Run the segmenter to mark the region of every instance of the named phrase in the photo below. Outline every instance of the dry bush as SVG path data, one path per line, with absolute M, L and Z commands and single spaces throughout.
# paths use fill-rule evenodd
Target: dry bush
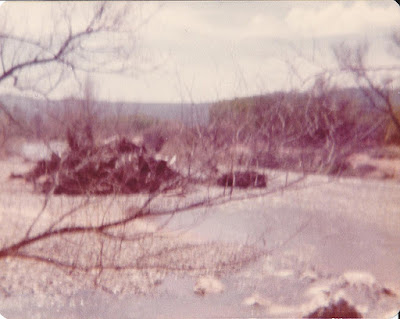
M 214 147 L 221 150 L 228 154 L 230 159 L 235 158 L 235 165 L 246 165 L 276 169 L 302 170 L 306 172 L 319 172 L 333 174 L 342 174 L 348 167 L 346 161 L 348 156 L 362 148 L 375 146 L 381 144 L 383 140 L 384 117 L 378 112 L 371 112 L 364 104 L 366 99 L 355 95 L 352 89 L 338 89 L 330 85 L 327 79 L 319 76 L 312 87 L 308 92 L 278 92 L 266 95 L 220 102 L 213 105 L 210 111 L 210 130 Z M 244 146 L 250 150 L 251 154 L 228 152 Z
M 385 131 L 385 143 L 390 144 L 400 145 L 400 132 L 396 126 L 393 121 L 388 121 Z M 400 107 L 397 107 L 394 111 L 394 113 L 395 117 L 399 119 L 398 121 L 400 122 Z
M 106 115 L 100 118 L 101 126 L 100 136 L 104 139 L 116 135 L 121 136 L 125 136 L 133 138 L 139 135 L 141 135 L 147 130 L 153 127 L 159 123 L 159 120 L 143 114 L 132 114 L 134 115 L 118 113 L 120 114 Z

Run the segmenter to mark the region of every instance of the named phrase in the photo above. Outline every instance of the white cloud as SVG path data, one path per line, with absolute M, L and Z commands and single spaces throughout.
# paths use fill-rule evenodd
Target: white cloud
M 259 3 L 244 2 L 234 3 L 230 2 L 224 3 L 202 2 L 198 3 L 182 2 L 170 2 L 160 10 L 156 17 L 151 21 L 146 29 L 146 35 L 150 38 L 156 40 L 183 42 L 186 38 L 205 37 L 213 38 L 223 42 L 231 41 L 236 42 L 246 38 L 265 37 L 290 40 L 302 37 L 319 37 L 357 35 L 364 36 L 376 32 L 386 31 L 400 26 L 400 8 L 392 1 L 380 1 L 379 6 L 374 1 L 365 1 L 347 2 L 341 1 L 321 2 L 295 1 L 289 5 L 282 4 L 285 8 L 285 12 L 279 11 L 278 3 L 271 2 Z
M 248 21 L 244 21 L 241 29 L 235 31 L 237 37 L 265 37 L 285 39 L 289 40 L 301 37 L 322 37 L 339 36 L 358 35 L 362 36 L 377 32 L 387 31 L 400 26 L 400 9 L 397 4 L 391 1 L 381 1 L 378 6 L 372 1 L 359 1 L 355 2 L 335 1 L 326 2 L 300 1 L 291 3 L 284 16 L 276 14 L 276 10 L 266 10 L 271 6 L 269 2 L 266 3 L 264 10 L 255 10 L 253 14 Z
M 369 34 L 371 29 L 383 30 L 399 24 L 399 10 L 386 1 L 381 1 L 381 5 L 377 6 L 365 1 L 348 3 L 340 2 L 308 2 L 296 1 L 291 3 L 263 2 L 194 2 L 168 2 L 144 28 L 143 37 L 145 44 L 161 54 L 169 57 L 162 67 L 162 73 L 144 76 L 129 87 L 134 87 L 135 96 L 142 100 L 149 100 L 147 92 L 150 88 L 157 88 L 157 96 L 152 95 L 150 99 L 165 100 L 178 100 L 182 93 L 187 99 L 185 86 L 188 86 L 192 98 L 196 101 L 244 95 L 257 94 L 266 90 L 277 90 L 281 88 L 290 88 L 295 78 L 286 71 L 285 59 L 294 55 L 287 43 L 297 44 L 305 55 L 313 50 L 309 47 L 312 36 L 322 40 L 327 36 L 354 36 Z M 300 63 L 298 72 L 305 77 L 314 69 L 309 64 Z M 326 57 L 319 56 L 327 66 L 332 61 L 325 61 Z M 154 8 L 143 4 L 143 8 L 150 11 Z
M 191 38 L 200 36 L 230 38 L 237 35 L 240 29 L 242 24 L 237 21 L 231 21 L 225 18 L 230 13 L 219 10 L 219 15 L 212 11 L 212 9 L 222 9 L 214 7 L 217 4 L 206 3 L 172 2 L 163 7 L 154 19 L 150 21 L 146 28 L 146 34 L 152 38 L 158 39 L 168 37 L 174 40 L 184 40 L 188 37 Z
M 366 35 L 372 32 L 386 30 L 396 27 L 400 27 L 400 10 L 396 5 L 392 6 L 378 7 L 369 5 L 367 1 L 353 2 L 351 6 L 347 6 L 342 2 L 332 2 L 318 9 L 312 9 L 299 6 L 290 10 L 285 20 L 287 26 L 293 34 L 303 36 L 311 36 L 320 37 L 329 36 L 360 35 Z
M 269 37 L 280 38 L 289 36 L 288 31 L 282 20 L 272 14 L 261 13 L 257 13 L 257 14 L 253 16 L 249 22 L 245 27 L 242 33 L 242 37 Z
M 371 40 L 378 39 L 377 35 L 400 26 L 400 9 L 393 1 L 344 1 L 303 1 L 283 2 L 279 1 L 197 2 L 181 1 L 173 2 L 137 2 L 138 19 L 132 19 L 133 23 L 139 23 L 150 16 L 150 20 L 139 29 L 140 47 L 145 49 L 147 55 L 161 68 L 149 74 L 143 74 L 139 79 L 129 79 L 118 77 L 103 77 L 99 83 L 102 93 L 106 98 L 151 101 L 179 101 L 187 86 L 195 101 L 260 93 L 264 90 L 274 90 L 290 86 L 290 73 L 286 70 L 285 60 L 294 56 L 294 47 L 298 47 L 301 52 L 308 56 L 314 54 L 313 40 L 330 50 L 330 42 L 337 39 L 326 39 L 333 36 L 343 39 L 359 39 L 371 37 Z M 32 33 L 42 36 L 46 24 L 43 12 L 39 12 L 39 6 L 28 2 L 24 10 L 16 10 L 14 25 L 10 19 L 9 25 L 19 29 L 19 21 L 25 21 L 24 26 L 28 25 Z M 302 61 L 294 61 L 303 76 L 310 70 L 310 66 Z M 383 61 L 386 47 L 378 51 L 373 47 L 375 61 Z M 323 66 L 327 66 L 329 62 L 323 53 L 316 51 L 315 56 L 321 58 Z M 42 4 L 49 10 L 50 6 L 47 2 Z

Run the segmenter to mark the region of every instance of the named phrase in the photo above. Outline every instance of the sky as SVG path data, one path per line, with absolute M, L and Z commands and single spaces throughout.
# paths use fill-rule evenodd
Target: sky
M 400 8 L 394 0 L 379 0 L 331 1 L 201 1 L 142 2 L 137 3 L 142 18 L 151 17 L 138 31 L 141 52 L 155 69 L 139 72 L 134 78 L 117 75 L 93 76 L 97 94 L 102 99 L 117 101 L 156 102 L 193 102 L 197 103 L 304 87 L 307 83 L 305 79 L 324 68 L 335 67 L 335 62 L 332 56 L 332 45 L 346 41 L 353 44 L 359 41 L 368 41 L 371 48 L 369 65 L 389 65 L 396 62 L 389 53 L 389 34 L 400 27 Z M 32 9 L 33 3 L 25 3 L 30 8 L 24 12 L 16 10 L 7 17 L 10 23 L 20 24 L 29 13 L 29 19 L 37 19 L 36 26 L 45 20 L 45 3 Z M 67 87 L 61 87 L 54 95 L 55 99 L 71 94 Z M 33 26 L 25 25 L 28 29 Z

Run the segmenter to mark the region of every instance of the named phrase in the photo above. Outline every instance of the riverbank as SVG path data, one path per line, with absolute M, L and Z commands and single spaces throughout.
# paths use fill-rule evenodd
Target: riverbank
M 137 252 L 153 253 L 153 259 L 149 259 L 147 265 L 164 266 L 104 273 L 69 272 L 59 268 L 36 262 L 9 258 L 1 260 L 0 313 L 7 318 L 25 318 L 28 312 L 30 318 L 114 318 L 251 317 L 301 317 L 332 300 L 344 297 L 365 317 L 390 318 L 400 309 L 400 258 L 398 251 L 400 236 L 397 231 L 400 224 L 400 184 L 392 180 L 377 180 L 310 175 L 292 188 L 253 198 L 230 202 L 223 205 L 195 210 L 174 216 L 158 237 L 126 251 L 127 261 L 134 257 Z M 9 170 L 25 169 L 28 164 L 15 160 L 2 162 L 0 198 L 1 202 L 1 224 L 2 242 L 15 239 L 41 209 L 43 195 L 32 194 L 30 186 L 22 182 L 8 179 Z M 88 212 L 103 212 L 103 206 L 115 213 L 138 202 L 132 197 L 102 198 L 102 203 L 92 207 Z M 48 217 L 41 219 L 44 225 L 70 206 L 79 203 L 77 198 L 56 196 L 46 210 Z M 201 276 L 211 276 L 221 283 L 224 288 L 219 293 L 200 295 L 193 292 L 197 281 Z M 162 220 L 142 220 L 132 232 L 145 230 L 151 233 L 158 228 Z M 169 197 L 166 201 L 172 206 L 189 198 Z M 206 192 L 196 189 L 188 196 L 197 197 Z M 272 180 L 285 179 L 278 173 Z M 170 254 L 156 255 L 169 249 Z M 62 255 L 63 249 L 59 250 L 50 250 Z M 180 270 L 168 269 L 180 265 Z

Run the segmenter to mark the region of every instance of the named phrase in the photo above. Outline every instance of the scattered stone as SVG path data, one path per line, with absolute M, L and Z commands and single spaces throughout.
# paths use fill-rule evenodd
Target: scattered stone
M 263 307 L 269 305 L 270 303 L 269 301 L 261 296 L 257 293 L 255 293 L 251 295 L 251 296 L 244 299 L 242 304 L 247 306 L 254 307 Z
M 194 287 L 194 293 L 200 295 L 213 294 L 217 294 L 223 292 L 224 288 L 224 286 L 221 281 L 216 278 L 212 276 L 203 276 L 198 279 Z
M 388 288 L 384 287 L 385 288 L 382 288 L 380 292 L 385 295 L 392 297 L 396 297 L 398 295 L 395 292 Z
M 343 274 L 342 277 L 345 282 L 353 286 L 367 286 L 371 288 L 376 284 L 376 280 L 374 276 L 370 273 L 369 272 L 353 271 L 348 271 Z
M 276 271 L 274 274 L 276 277 L 285 278 L 292 277 L 294 275 L 294 271 L 291 269 L 281 269 L 283 270 Z
M 307 282 L 312 283 L 319 279 L 319 274 L 313 269 L 306 269 L 300 276 L 300 280 L 303 280 Z
M 331 295 L 331 291 L 335 288 L 334 287 L 335 282 L 330 280 L 320 280 L 320 281 L 310 287 L 306 290 L 306 295 L 310 296 L 311 297 L 320 296 L 324 296 L 328 297 Z

